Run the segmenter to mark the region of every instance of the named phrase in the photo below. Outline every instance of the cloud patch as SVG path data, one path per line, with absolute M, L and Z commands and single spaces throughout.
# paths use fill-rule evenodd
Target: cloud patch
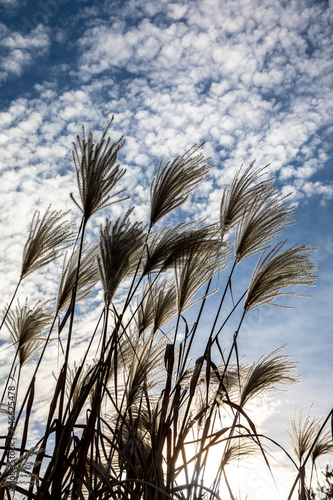
M 50 46 L 50 38 L 45 28 L 41 24 L 28 34 L 24 35 L 17 31 L 10 31 L 4 24 L 0 23 L 0 49 L 1 53 L 0 66 L 0 82 L 6 80 L 11 77 L 20 77 L 29 66 L 35 62 L 35 58 L 43 56 L 47 53 Z

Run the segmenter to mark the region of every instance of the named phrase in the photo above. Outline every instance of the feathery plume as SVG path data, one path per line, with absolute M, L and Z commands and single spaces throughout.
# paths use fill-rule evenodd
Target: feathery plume
M 198 429 L 202 428 L 206 421 L 207 416 L 213 408 L 217 411 L 223 404 L 223 400 L 227 394 L 229 398 L 238 395 L 239 391 L 239 368 L 235 367 L 229 367 L 223 377 L 223 386 L 220 385 L 221 378 L 220 374 L 224 372 L 224 363 L 217 366 L 211 362 L 209 368 L 203 366 L 203 357 L 199 357 L 196 361 L 194 367 L 189 367 L 186 371 L 181 380 L 182 384 L 190 394 L 193 394 L 193 400 L 191 404 L 190 420 L 195 421 Z
M 277 195 L 273 195 L 270 191 L 268 194 L 262 195 L 258 198 L 256 197 L 253 201 L 247 208 L 237 227 L 235 239 L 235 256 L 238 263 L 247 257 L 265 249 L 270 241 L 275 237 L 283 232 L 287 226 L 295 222 L 294 216 L 295 212 L 293 207 L 288 207 L 281 196 Z
M 207 178 L 209 169 L 214 165 L 205 164 L 206 160 L 202 152 L 198 152 L 202 146 L 195 145 L 183 155 L 179 156 L 163 165 L 163 160 L 160 162 L 156 176 L 152 182 L 150 192 L 151 203 L 150 228 L 160 219 L 168 213 L 183 204 L 187 199 L 190 192 L 195 189 L 200 182 Z
M 110 194 L 113 189 L 125 173 L 126 169 L 121 169 L 119 164 L 115 165 L 119 151 L 123 146 L 125 142 L 122 136 L 117 142 L 110 145 L 111 137 L 105 138 L 114 119 L 113 115 L 111 120 L 104 132 L 100 140 L 96 145 L 93 141 L 93 135 L 90 131 L 86 140 L 84 126 L 82 129 L 82 139 L 77 135 L 77 145 L 73 142 L 73 161 L 76 172 L 81 205 L 77 202 L 72 193 L 70 195 L 72 199 L 83 214 L 86 221 L 96 212 L 112 204 L 124 200 L 114 199 L 117 195 L 122 193 L 124 189 L 112 194 Z
M 311 458 L 313 463 L 321 456 L 327 454 L 333 454 L 333 447 L 332 436 L 331 434 L 328 430 L 327 432 L 321 435 L 320 436 L 316 442 L 312 450 L 311 454 Z M 319 433 L 319 429 L 318 427 L 318 431 Z
M 290 361 L 290 356 L 276 356 L 281 350 L 283 348 L 279 348 L 267 355 L 264 355 L 255 363 L 252 366 L 242 369 L 242 375 L 240 399 L 240 406 L 244 406 L 249 401 L 264 391 L 271 390 L 276 390 L 276 384 L 291 385 L 297 382 L 298 377 L 295 371 L 296 367 L 295 363 Z
M 136 321 L 138 330 L 140 334 L 153 325 L 153 331 L 155 332 L 168 322 L 176 315 L 176 292 L 174 286 L 169 284 L 169 280 L 164 280 L 161 282 L 157 282 L 152 285 L 145 284 L 142 292 L 143 298 L 138 308 Z
M 33 455 L 37 455 L 41 451 L 37 444 L 18 457 L 11 460 L 7 463 L 5 468 L 0 475 L 0 489 L 11 488 L 14 482 L 16 484 L 24 482 L 28 482 L 33 481 L 38 479 L 36 475 L 31 471 L 31 461 L 29 464 L 29 460 Z M 13 482 L 13 477 L 16 479 Z
M 225 260 L 229 254 L 229 245 L 225 244 L 221 245 L 221 241 L 216 224 L 208 225 L 198 228 L 198 223 L 180 223 L 172 228 L 164 228 L 163 230 L 152 233 L 148 241 L 148 254 L 147 259 L 143 267 L 143 273 L 144 275 L 150 272 L 156 272 L 159 270 L 165 270 L 173 266 L 180 253 L 185 257 L 186 253 L 190 253 L 194 250 L 198 253 L 205 255 L 206 257 L 215 255 L 219 253 L 224 253 Z
M 222 468 L 234 461 L 239 460 L 245 460 L 249 458 L 254 455 L 257 455 L 259 451 L 258 445 L 254 443 L 254 441 L 248 438 L 240 437 L 229 441 L 227 449 L 224 452 L 221 467 Z
M 73 240 L 72 226 L 70 222 L 62 220 L 69 213 L 60 211 L 50 211 L 50 205 L 41 219 L 40 212 L 36 211 L 33 217 L 27 241 L 24 247 L 21 274 L 21 280 L 29 274 L 37 270 L 56 259 L 64 248 Z
M 77 288 L 76 301 L 80 301 L 89 296 L 90 293 L 93 287 L 97 282 L 99 278 L 97 266 L 97 245 L 88 251 L 81 260 Z M 57 298 L 56 307 L 57 313 L 69 306 L 72 298 L 72 292 L 75 284 L 77 271 L 78 259 L 80 250 L 78 247 L 67 262 L 65 257 Z
M 147 339 L 138 336 L 136 331 L 132 331 L 126 336 L 126 340 L 122 343 L 121 352 L 122 362 L 125 368 L 125 376 L 126 384 L 125 389 L 128 408 L 141 399 L 142 391 L 150 390 L 163 378 L 164 368 L 164 356 L 163 356 L 168 339 L 166 338 L 161 339 L 157 342 L 154 342 L 156 336 L 152 335 Z
M 201 249 L 200 245 L 190 248 L 186 245 L 184 249 L 180 248 L 178 254 L 175 259 L 174 264 L 177 309 L 180 314 L 197 301 L 190 302 L 191 299 L 213 275 L 217 273 L 226 266 L 225 256 L 221 253 L 214 253 L 216 250 L 215 240 L 212 240 L 211 247 L 208 240 Z
M 135 270 L 143 247 L 146 236 L 145 232 L 140 223 L 130 223 L 129 217 L 133 209 L 129 209 L 126 213 L 123 219 L 118 218 L 114 225 L 106 218 L 105 227 L 100 229 L 100 251 L 97 259 L 98 265 L 98 269 L 104 292 L 105 303 L 109 304 L 121 281 L 132 274 Z
M 297 296 L 305 296 L 295 292 L 285 291 L 283 289 L 290 286 L 314 286 L 316 276 L 312 275 L 316 268 L 310 261 L 311 255 L 313 248 L 307 245 L 296 245 L 278 253 L 285 242 L 281 242 L 274 247 L 269 253 L 264 252 L 260 258 L 254 271 L 247 293 L 244 304 L 244 308 L 248 311 L 264 304 L 274 305 L 280 307 L 285 307 L 273 302 L 275 298 L 282 295 Z
M 240 170 L 234 178 L 231 186 L 223 192 L 220 208 L 220 229 L 222 237 L 228 231 L 234 227 L 242 218 L 249 205 L 253 204 L 253 200 L 258 199 L 276 190 L 272 184 L 272 179 L 268 179 L 255 184 L 255 183 L 260 177 L 264 175 L 264 170 L 267 166 L 253 171 L 254 163 L 253 161 L 240 177 Z
M 293 414 L 293 418 L 290 416 L 291 429 L 286 429 L 290 437 L 292 447 L 296 456 L 301 464 L 302 459 L 307 452 L 311 447 L 318 433 L 320 427 L 320 423 L 319 419 L 314 417 L 311 419 L 308 412 L 304 421 L 303 420 L 302 410 L 299 410 L 297 416 L 295 410 Z
M 117 442 L 110 453 L 111 459 L 111 467 L 119 476 L 125 470 L 130 476 L 134 474 L 137 477 L 141 478 L 143 469 L 147 475 L 149 468 L 154 468 L 149 463 L 149 456 L 152 450 L 151 436 L 152 418 L 151 413 L 143 404 L 131 407 L 131 417 L 129 417 L 129 412 L 125 412 L 122 416 L 120 425 L 118 413 L 114 412 L 105 419 L 109 422 L 109 429 L 105 429 L 108 435 L 110 428 L 117 428 L 117 436 L 111 435 L 109 439 L 114 441 L 116 436 Z M 155 405 L 151 404 L 151 408 Z
M 83 388 L 86 384 L 88 380 L 91 375 L 92 368 L 97 364 L 97 360 L 93 360 L 93 365 L 86 364 L 81 371 L 77 379 L 78 371 L 82 363 L 82 359 L 79 365 L 74 361 L 74 367 L 69 369 L 66 375 L 67 382 L 66 389 L 67 396 L 72 398 L 70 399 L 71 407 L 73 408 L 78 400 Z M 90 404 L 92 404 L 96 384 L 94 384 L 91 389 L 89 396 Z M 77 378 L 76 383 L 74 390 L 72 391 L 72 386 L 76 378 Z
M 13 344 L 15 344 L 18 354 L 19 364 L 23 365 L 35 356 L 44 339 L 40 336 L 52 320 L 53 315 L 50 311 L 46 311 L 45 308 L 47 301 L 43 303 L 39 301 L 32 309 L 29 308 L 27 299 L 25 304 L 22 308 L 19 302 L 14 311 L 9 311 L 6 320 L 6 325 L 10 333 Z

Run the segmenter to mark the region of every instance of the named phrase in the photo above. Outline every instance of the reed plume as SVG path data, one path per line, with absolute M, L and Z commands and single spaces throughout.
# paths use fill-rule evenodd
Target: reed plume
M 226 267 L 225 253 L 221 252 L 216 253 L 216 242 L 214 239 L 210 241 L 204 241 L 203 247 L 199 244 L 190 248 L 185 244 L 184 248 L 180 247 L 175 258 L 174 266 L 177 309 L 180 314 L 194 303 L 194 301 L 190 302 L 191 299 L 213 275 L 219 272 Z
M 142 391 L 151 391 L 163 377 L 163 372 L 164 366 L 163 357 L 167 340 L 160 338 L 158 342 L 154 342 L 156 336 L 150 336 L 147 338 L 138 337 L 137 332 L 130 332 L 122 344 L 121 351 L 122 364 L 125 370 L 125 390 L 127 405 L 129 407 L 139 402 L 142 395 Z
M 288 207 L 281 196 L 272 194 L 271 192 L 262 194 L 254 199 L 247 207 L 242 218 L 237 226 L 235 238 L 235 257 L 237 262 L 265 249 L 271 240 L 283 232 L 287 226 L 295 222 L 294 216 L 295 212 L 293 207 Z
M 150 228 L 160 219 L 173 210 L 181 205 L 187 200 L 189 193 L 197 187 L 200 182 L 207 178 L 209 170 L 213 165 L 204 163 L 207 161 L 200 150 L 201 146 L 194 146 L 183 155 L 176 157 L 173 161 L 169 161 L 163 165 L 163 160 L 160 162 L 156 176 L 151 183 L 150 196 L 151 203 L 150 214 Z
M 125 190 L 123 189 L 111 194 L 113 189 L 123 176 L 126 170 L 121 168 L 119 164 L 115 165 L 119 151 L 123 146 L 125 142 L 122 136 L 118 141 L 110 145 L 111 141 L 110 137 L 106 138 L 109 129 L 114 119 L 114 115 L 101 137 L 100 141 L 96 145 L 93 141 L 93 135 L 90 131 L 86 139 L 84 126 L 82 129 L 82 138 L 77 135 L 77 144 L 73 143 L 73 153 L 72 153 L 81 203 L 77 202 L 72 193 L 70 195 L 72 199 L 82 213 L 86 222 L 96 212 L 122 200 L 115 198 Z
M 50 206 L 41 219 L 39 210 L 35 212 L 30 228 L 29 235 L 23 251 L 21 274 L 21 280 L 31 273 L 39 269 L 59 257 L 60 253 L 67 245 L 73 241 L 72 224 L 62 219 L 69 213 L 62 213 L 62 211 L 50 211 Z
M 229 246 L 228 244 L 222 244 L 217 227 L 215 224 L 198 227 L 200 223 L 195 223 L 180 223 L 171 228 L 167 227 L 159 231 L 155 231 L 149 235 L 147 246 L 147 258 L 143 265 L 143 275 L 153 272 L 157 272 L 164 271 L 169 268 L 173 268 L 180 252 L 182 253 L 185 259 L 186 252 L 190 253 L 195 250 L 196 252 L 209 257 L 222 252 L 227 259 Z
M 100 248 L 99 255 L 97 259 L 98 265 L 98 269 L 104 292 L 105 303 L 109 304 L 113 297 L 121 281 L 135 272 L 146 237 L 144 229 L 140 223 L 131 223 L 129 219 L 132 209 L 126 212 L 125 216 L 121 220 L 120 218 L 114 223 L 106 219 L 104 228 L 100 228 Z
M 296 372 L 296 364 L 290 361 L 290 356 L 277 355 L 281 350 L 283 348 L 279 348 L 269 353 L 271 354 L 261 356 L 258 361 L 251 366 L 243 369 L 241 378 L 240 405 L 242 407 L 252 399 L 263 392 L 270 390 L 276 390 L 276 384 L 291 385 L 296 383 L 298 379 Z
M 99 276 L 97 266 L 97 255 L 98 247 L 96 246 L 89 250 L 86 246 L 86 252 L 81 260 L 77 285 L 76 301 L 82 300 L 89 296 L 94 286 L 99 281 Z M 77 248 L 69 259 L 64 261 L 59 287 L 56 304 L 56 313 L 69 306 L 72 299 L 72 295 L 76 280 L 77 274 L 77 270 L 80 248 Z
M 73 368 L 69 368 L 67 375 L 66 373 L 67 383 L 66 392 L 72 408 L 74 408 L 87 381 L 87 380 L 91 374 L 91 369 L 97 364 L 95 359 L 92 364 L 86 364 L 82 369 L 82 361 L 78 364 L 74 361 Z M 89 396 L 90 402 L 90 407 L 92 404 L 96 384 L 94 384 L 91 389 Z
M 307 245 L 296 245 L 280 252 L 284 242 L 277 244 L 273 249 L 268 252 L 264 252 L 260 258 L 252 276 L 245 300 L 244 305 L 245 310 L 250 310 L 265 304 L 274 305 L 280 307 L 285 307 L 278 304 L 274 303 L 275 298 L 283 295 L 296 296 L 301 296 L 300 294 L 292 291 L 285 291 L 284 289 L 291 286 L 314 286 L 316 277 L 312 273 L 317 269 L 310 261 L 311 255 L 313 248 Z
M 230 443 L 226 450 L 221 464 L 221 468 L 223 468 L 227 465 L 235 461 L 246 460 L 253 456 L 258 454 L 259 448 L 257 444 L 250 438 L 245 437 L 241 436 L 236 436 Z
M 301 465 L 302 460 L 305 455 L 310 449 L 318 433 L 320 427 L 320 423 L 319 419 L 314 417 L 310 419 L 309 412 L 307 414 L 303 422 L 303 417 L 302 410 L 297 411 L 297 415 L 295 411 L 290 419 L 290 431 L 288 428 L 287 431 L 290 437 L 292 447 L 295 454 Z
M 323 455 L 329 454 L 333 454 L 333 446 L 332 433 L 328 431 L 323 434 L 320 435 L 318 439 L 315 443 L 311 452 L 311 459 L 313 463 L 315 463 L 317 459 Z M 319 433 L 319 428 L 318 431 Z
M 5 468 L 0 475 L 0 491 L 5 491 L 5 488 L 12 488 L 13 482 L 20 483 L 28 482 L 37 480 L 37 477 L 33 474 L 31 470 L 29 461 L 32 457 L 38 453 L 38 446 L 36 445 L 28 450 L 17 458 L 7 463 Z M 15 477 L 15 481 L 12 480 L 13 476 Z
M 153 327 L 153 333 L 161 329 L 163 325 L 167 324 L 176 314 L 176 292 L 173 283 L 166 279 L 162 281 L 158 281 L 151 285 L 145 284 L 142 291 L 143 298 L 139 303 L 136 318 L 136 322 L 139 334 L 143 333 L 147 328 Z
M 53 317 L 53 313 L 46 309 L 47 301 L 43 303 L 39 301 L 31 310 L 29 306 L 27 299 L 23 307 L 19 303 L 13 311 L 9 311 L 6 320 L 6 325 L 11 335 L 11 339 L 17 350 L 19 363 L 22 366 L 35 356 L 43 340 L 42 333 L 51 322 Z
M 272 184 L 272 178 L 256 183 L 265 173 L 266 167 L 254 170 L 254 162 L 252 162 L 246 170 L 241 175 L 241 169 L 235 176 L 230 187 L 223 191 L 220 207 L 220 229 L 222 237 L 238 223 L 244 216 L 249 206 L 253 205 L 254 200 L 258 201 L 273 192 L 275 188 Z

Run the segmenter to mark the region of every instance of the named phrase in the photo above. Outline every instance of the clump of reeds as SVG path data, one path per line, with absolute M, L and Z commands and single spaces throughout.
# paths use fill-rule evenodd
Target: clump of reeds
M 60 251 L 73 244 L 66 254 L 53 313 L 40 303 L 30 310 L 27 303 L 11 311 L 11 302 L 4 311 L 3 322 L 11 334 L 13 362 L 9 377 L 13 376 L 17 365 L 30 377 L 25 365 L 33 358 L 38 359 L 25 394 L 19 391 L 10 433 L 5 436 L 0 465 L 1 498 L 12 498 L 13 490 L 28 499 L 102 498 L 143 500 L 219 498 L 221 485 L 225 485 L 231 499 L 236 498 L 227 474 L 230 462 L 261 454 L 270 471 L 264 436 L 260 435 L 247 412 L 247 405 L 265 391 L 297 382 L 296 364 L 277 349 L 250 365 L 241 363 L 237 341 L 245 315 L 264 304 L 284 306 L 275 300 L 284 295 L 299 296 L 294 287 L 315 285 L 315 268 L 311 262 L 312 247 L 301 245 L 285 248 L 273 242 L 294 220 L 294 210 L 279 194 L 264 169 L 255 169 L 253 164 L 235 176 L 231 186 L 222 193 L 219 219 L 212 223 L 180 222 L 172 227 L 156 228 L 156 224 L 185 201 L 193 190 L 207 177 L 211 166 L 199 145 L 173 160 L 160 164 L 151 185 L 150 215 L 147 221 L 132 221 L 132 208 L 115 221 L 109 208 L 96 246 L 85 242 L 87 220 L 116 201 L 123 190 L 116 187 L 126 172 L 116 161 L 124 142 L 122 138 L 114 143 L 107 136 L 111 122 L 97 144 L 91 134 L 79 136 L 72 152 L 80 200 L 70 195 L 83 214 L 76 239 L 72 235 L 70 222 L 64 222 L 62 213 L 48 210 L 43 218 L 36 211 L 24 250 L 20 280 L 59 256 Z M 47 351 L 60 342 L 62 361 L 48 405 L 45 422 L 39 422 L 40 437 L 33 450 L 36 455 L 27 481 L 8 484 L 7 473 L 16 467 L 18 478 L 27 456 L 33 456 L 27 447 L 32 435 L 31 420 L 38 397 L 35 390 L 36 377 Z M 303 454 L 309 452 L 314 462 L 319 455 L 333 451 L 327 433 L 323 433 L 317 421 L 302 426 L 300 418 L 292 427 L 293 444 L 299 463 L 294 462 L 301 480 L 300 499 L 305 491 Z M 81 330 L 83 322 L 75 321 L 76 304 L 90 296 L 99 281 L 104 297 L 98 322 L 93 331 Z M 258 261 L 248 285 L 237 298 L 233 291 L 236 270 L 246 258 L 259 253 Z M 238 324 L 230 346 L 223 345 L 222 333 L 238 314 Z M 72 363 L 76 342 L 84 337 L 89 339 L 87 351 Z M 213 475 L 207 471 L 208 457 L 216 448 L 220 457 Z M 16 450 L 21 457 L 11 462 L 11 439 L 14 434 L 17 440 Z M 230 291 L 232 299 L 231 311 L 226 297 Z M 196 312 L 189 308 L 197 302 Z

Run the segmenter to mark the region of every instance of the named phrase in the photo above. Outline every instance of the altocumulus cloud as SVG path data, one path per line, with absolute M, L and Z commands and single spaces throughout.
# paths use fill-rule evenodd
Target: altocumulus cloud
M 137 205 L 137 213 L 146 214 L 148 179 L 153 173 L 160 157 L 178 154 L 195 143 L 206 141 L 205 150 L 218 165 L 213 171 L 213 182 L 206 185 L 202 195 L 209 202 L 206 211 L 199 197 L 186 208 L 196 216 L 216 213 L 222 186 L 230 180 L 240 165 L 256 158 L 259 165 L 270 163 L 269 170 L 278 177 L 283 192 L 292 192 L 294 200 L 317 195 L 324 201 L 333 197 L 332 185 L 316 177 L 332 159 L 328 139 L 332 125 L 332 89 L 330 77 L 332 73 L 330 37 L 332 29 L 332 7 L 329 3 L 293 2 L 284 4 L 266 0 L 258 5 L 255 0 L 220 1 L 212 0 L 185 2 L 81 2 L 70 7 L 62 0 L 53 16 L 44 16 L 45 25 L 31 23 L 37 11 L 30 13 L 31 30 L 20 34 L 20 12 L 16 3 L 18 26 L 10 28 L 1 23 L 1 65 L 4 79 L 11 85 L 17 77 L 31 76 L 30 67 L 52 53 L 41 79 L 22 96 L 15 97 L 2 108 L 0 133 L 2 182 L 1 191 L 8 205 L 8 213 L 21 220 L 27 209 L 26 194 L 31 207 L 43 207 L 53 199 L 63 208 L 69 208 L 68 183 L 74 180 L 70 156 L 71 143 L 83 122 L 88 127 L 101 130 L 112 114 L 116 114 L 114 139 L 124 133 L 128 141 L 121 158 L 130 171 L 126 181 Z M 2 214 L 0 222 L 6 226 L 6 218 Z M 48 192 L 52 184 L 57 195 Z M 19 191 L 12 195 L 15 184 Z
M 114 105 L 119 110 L 132 110 L 137 121 L 133 120 L 136 138 L 140 136 L 153 154 L 175 152 L 181 143 L 186 144 L 204 139 L 212 143 L 215 150 L 229 168 L 229 176 L 233 175 L 235 166 L 254 158 L 259 161 L 270 162 L 272 171 L 280 174 L 281 181 L 288 180 L 296 198 L 316 193 L 331 197 L 333 190 L 308 180 L 328 159 L 327 139 L 332 121 L 332 89 L 330 77 L 332 73 L 330 38 L 332 23 L 332 7 L 324 3 L 305 6 L 299 2 L 284 5 L 268 1 L 258 4 L 253 1 L 223 2 L 207 1 L 202 2 L 146 4 L 127 3 L 122 10 L 110 11 L 105 9 L 102 22 L 99 17 L 90 20 L 92 26 L 78 39 L 80 54 L 78 74 L 83 82 L 95 82 L 97 76 L 105 78 L 105 83 L 115 100 Z M 129 77 L 117 87 L 117 78 L 125 69 Z M 223 184 L 226 179 L 218 175 Z
M 4 24 L 0 23 L 0 49 L 1 53 L 0 68 L 0 82 L 14 76 L 19 77 L 28 66 L 37 58 L 46 54 L 50 45 L 50 39 L 44 27 L 40 25 L 28 34 L 24 35 L 17 31 L 10 31 Z

